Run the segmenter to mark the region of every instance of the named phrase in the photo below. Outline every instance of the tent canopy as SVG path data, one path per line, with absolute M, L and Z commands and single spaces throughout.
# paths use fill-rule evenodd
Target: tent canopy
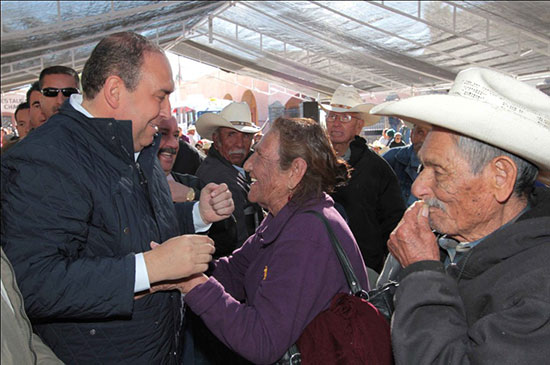
M 550 2 L 544 1 L 220 1 L 1 1 L 1 91 L 8 91 L 36 80 L 43 67 L 60 64 L 71 67 L 80 72 L 91 51 L 100 39 L 111 33 L 128 30 L 138 32 L 157 42 L 165 49 L 192 59 L 232 72 L 290 86 L 305 95 L 321 98 L 329 97 L 339 84 L 350 84 L 365 92 L 406 91 L 410 93 L 447 88 L 460 70 L 474 66 L 491 67 L 533 84 L 550 77 Z

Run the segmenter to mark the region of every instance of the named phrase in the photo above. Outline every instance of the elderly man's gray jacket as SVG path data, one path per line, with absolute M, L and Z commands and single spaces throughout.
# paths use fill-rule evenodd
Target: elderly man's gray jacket
M 396 307 L 392 323 L 392 343 L 397 364 L 540 364 L 550 362 L 550 191 L 546 188 L 539 188 L 531 197 L 532 208 L 519 217 L 517 221 L 494 232 L 470 251 L 455 265 L 448 266 L 446 273 L 442 263 L 435 261 L 422 261 L 411 265 L 401 272 L 401 281 L 394 298 Z
M 149 251 L 151 241 L 162 242 L 181 233 L 167 182 L 156 155 L 159 141 L 141 150 L 137 164 L 134 159 L 131 122 L 111 119 L 91 119 L 76 111 L 66 102 L 59 112 L 9 151 L 2 159 L 2 245 L 15 270 L 27 311 L 35 330 L 60 359 L 68 363 L 173 363 L 180 322 L 181 296 L 176 292 L 159 292 L 134 301 L 135 253 Z M 187 221 L 180 224 L 188 232 L 193 232 L 191 212 L 189 208 Z

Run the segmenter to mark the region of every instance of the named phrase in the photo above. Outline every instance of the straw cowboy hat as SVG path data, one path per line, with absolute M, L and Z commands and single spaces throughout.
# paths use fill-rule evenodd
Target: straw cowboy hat
M 355 87 L 342 84 L 336 89 L 328 106 L 326 105 L 320 104 L 322 109 L 328 112 L 330 111 L 340 113 L 349 113 L 356 112 L 361 114 L 361 118 L 364 120 L 365 126 L 370 126 L 375 124 L 380 120 L 379 116 L 369 114 L 369 112 L 374 106 L 374 104 L 364 103 L 358 91 Z
M 395 116 L 413 123 L 424 122 L 452 130 L 505 150 L 535 164 L 539 169 L 539 180 L 550 183 L 550 97 L 536 89 L 508 76 L 490 69 L 478 68 L 470 68 L 460 72 L 448 94 L 438 94 L 417 96 L 397 101 L 382 103 L 371 110 L 371 114 Z
M 251 119 L 251 113 L 248 104 L 245 102 L 234 102 L 227 105 L 219 114 L 213 113 L 206 113 L 201 115 L 197 121 L 196 124 L 197 131 L 201 137 L 212 140 L 212 134 L 220 127 L 231 128 L 243 133 L 254 134 L 261 130 L 260 128 L 253 123 Z

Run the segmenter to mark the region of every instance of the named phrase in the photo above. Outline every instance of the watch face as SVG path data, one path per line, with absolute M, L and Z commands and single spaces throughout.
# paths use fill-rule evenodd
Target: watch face
M 186 199 L 187 197 L 187 201 L 191 201 L 195 199 L 195 193 L 193 189 L 191 187 L 187 194 Z

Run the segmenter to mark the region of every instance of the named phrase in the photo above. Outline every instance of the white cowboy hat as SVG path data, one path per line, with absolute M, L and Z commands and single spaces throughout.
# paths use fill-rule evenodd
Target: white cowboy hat
M 530 161 L 539 168 L 539 179 L 550 183 L 550 97 L 536 89 L 508 76 L 490 69 L 478 68 L 470 68 L 459 72 L 448 94 L 437 94 L 417 96 L 397 101 L 382 103 L 371 110 L 372 114 L 396 116 L 413 123 L 424 122 L 449 129 L 495 146 Z
M 200 116 L 196 123 L 197 132 L 203 137 L 212 140 L 212 134 L 220 127 L 224 127 L 231 128 L 243 133 L 255 134 L 261 129 L 253 123 L 251 119 L 251 113 L 248 104 L 245 102 L 234 102 L 227 105 L 219 114 L 213 113 L 205 113 Z
M 329 105 L 320 104 L 321 108 L 328 112 L 330 111 L 340 113 L 350 113 L 354 112 L 361 113 L 365 126 L 370 126 L 375 124 L 380 120 L 379 116 L 369 114 L 369 112 L 374 106 L 374 104 L 364 103 L 358 91 L 355 87 L 341 84 L 335 91 L 332 97 Z

